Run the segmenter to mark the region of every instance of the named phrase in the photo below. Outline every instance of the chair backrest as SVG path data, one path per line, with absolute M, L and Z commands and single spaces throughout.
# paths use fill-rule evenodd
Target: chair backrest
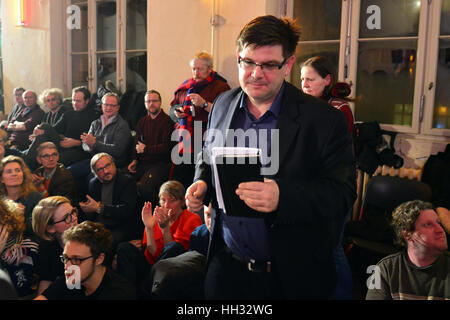
M 399 205 L 407 201 L 415 200 L 430 201 L 431 199 L 431 188 L 425 183 L 416 180 L 412 180 L 404 178 L 387 176 L 375 176 L 370 179 L 367 188 L 365 198 L 363 201 L 363 207 L 372 206 L 391 212 Z

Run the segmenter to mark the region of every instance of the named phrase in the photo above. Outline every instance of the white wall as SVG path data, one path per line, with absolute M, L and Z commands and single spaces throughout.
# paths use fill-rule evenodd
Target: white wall
M 191 77 L 189 62 L 196 52 L 204 50 L 214 55 L 215 70 L 227 79 L 231 87 L 238 86 L 235 46 L 235 41 L 239 32 L 246 23 L 255 17 L 266 13 L 266 4 L 275 1 L 259 0 L 237 0 L 215 1 L 215 14 L 221 17 L 216 20 L 220 23 L 215 29 L 213 38 L 210 22 L 214 0 L 193 0 L 171 1 L 149 0 L 148 4 L 148 87 L 159 91 L 162 95 L 164 109 L 167 110 L 177 87 L 185 80 Z

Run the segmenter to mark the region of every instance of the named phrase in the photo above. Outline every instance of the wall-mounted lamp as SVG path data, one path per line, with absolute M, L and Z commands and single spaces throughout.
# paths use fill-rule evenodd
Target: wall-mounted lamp
M 29 1 L 27 0 L 17 0 L 17 4 L 18 18 L 17 22 L 19 26 L 25 26 L 29 24 Z

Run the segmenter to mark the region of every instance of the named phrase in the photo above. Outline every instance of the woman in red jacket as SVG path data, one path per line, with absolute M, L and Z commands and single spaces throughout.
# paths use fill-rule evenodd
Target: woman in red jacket
M 172 180 L 164 183 L 160 188 L 159 192 L 160 206 L 153 207 L 149 201 L 145 203 L 142 210 L 142 220 L 145 226 L 142 240 L 134 240 L 119 244 L 117 251 L 117 272 L 135 284 L 139 285 L 150 273 L 153 264 L 162 259 L 176 256 L 188 250 L 191 233 L 199 226 L 203 224 L 200 216 L 185 209 L 185 188 L 180 182 Z
M 344 82 L 337 82 L 337 78 L 334 69 L 328 59 L 322 56 L 315 56 L 305 61 L 301 66 L 301 88 L 303 92 L 326 101 L 331 105 L 343 112 L 347 120 L 350 134 L 353 130 L 354 118 L 349 102 L 357 101 L 357 99 L 348 98 L 351 92 L 350 86 Z

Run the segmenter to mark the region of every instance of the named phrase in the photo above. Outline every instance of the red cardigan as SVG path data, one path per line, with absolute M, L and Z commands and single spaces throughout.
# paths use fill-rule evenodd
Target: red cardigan
M 203 223 L 199 215 L 191 212 L 186 209 L 181 213 L 179 218 L 170 226 L 170 231 L 172 235 L 173 240 L 183 245 L 187 252 L 189 246 L 190 236 L 194 229 L 203 224 Z M 153 265 L 159 257 L 165 245 L 163 239 L 162 232 L 160 228 L 158 223 L 156 223 L 153 229 L 155 241 L 157 248 L 155 255 L 151 255 L 151 254 L 147 247 L 147 240 L 146 231 L 144 228 L 143 242 L 143 246 L 146 248 L 144 253 L 146 258 L 149 263 Z

